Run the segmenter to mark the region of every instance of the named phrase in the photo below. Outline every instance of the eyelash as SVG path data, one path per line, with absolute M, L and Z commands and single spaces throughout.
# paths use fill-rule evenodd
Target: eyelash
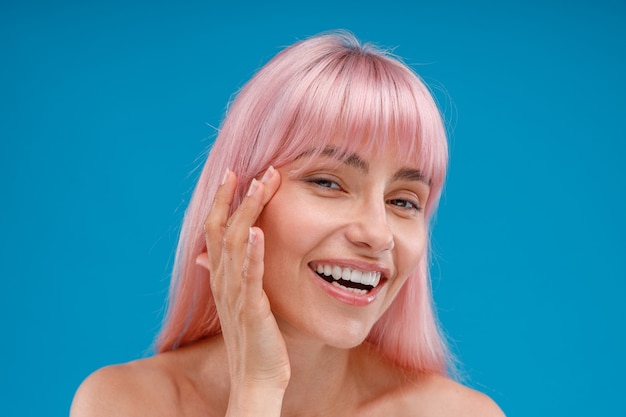
M 320 178 L 311 178 L 306 181 L 310 183 L 319 186 L 320 188 L 327 189 L 332 189 L 341 190 L 341 186 L 335 181 L 331 179 L 322 177 L 318 177 Z M 334 187 L 330 186 L 326 186 L 330 184 L 334 184 L 336 186 Z M 324 182 L 326 185 L 323 185 Z
M 420 204 L 416 201 L 408 199 L 395 198 L 385 201 L 389 204 L 393 205 L 398 208 L 404 210 L 410 211 L 414 210 L 420 213 L 423 209 Z M 317 178 L 311 178 L 306 181 L 317 186 L 323 189 L 334 190 L 342 190 L 341 186 L 335 181 L 328 178 L 321 177 Z M 333 186 L 329 186 L 332 184 Z
M 404 199 L 391 199 L 386 201 L 388 202 L 386 203 L 392 204 L 401 209 L 406 210 L 414 210 L 418 212 L 422 212 L 422 207 L 415 201 Z M 399 206 L 398 203 L 402 203 Z M 407 207 L 409 205 L 412 207 Z

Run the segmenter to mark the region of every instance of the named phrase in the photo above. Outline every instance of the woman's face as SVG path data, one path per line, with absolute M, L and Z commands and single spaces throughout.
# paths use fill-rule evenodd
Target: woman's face
M 416 268 L 423 254 L 426 242 L 426 227 L 423 208 L 430 190 L 427 181 L 415 166 L 401 166 L 392 151 L 383 151 L 370 158 L 357 153 L 343 154 L 332 148 L 326 148 L 319 157 L 307 152 L 294 161 L 278 169 L 282 178 L 281 186 L 262 212 L 257 224 L 265 233 L 265 264 L 264 287 L 281 328 L 288 336 L 291 331 L 303 332 L 330 345 L 346 348 L 358 345 L 389 306 L 408 277 Z

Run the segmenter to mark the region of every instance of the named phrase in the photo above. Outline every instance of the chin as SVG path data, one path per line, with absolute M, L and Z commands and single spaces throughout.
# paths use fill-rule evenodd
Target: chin
M 362 344 L 368 336 L 371 330 L 371 326 L 366 325 L 363 320 L 351 319 L 344 317 L 340 319 L 314 320 L 304 323 L 298 323 L 288 324 L 283 320 L 279 320 L 279 324 L 284 335 L 297 336 L 299 334 L 305 338 L 313 339 L 321 344 L 338 349 L 352 349 Z

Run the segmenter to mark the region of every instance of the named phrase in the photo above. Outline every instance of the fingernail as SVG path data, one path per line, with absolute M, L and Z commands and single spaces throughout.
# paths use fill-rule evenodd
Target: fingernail
M 264 174 L 261 180 L 261 182 L 266 183 L 273 175 L 275 170 L 273 166 L 270 165 L 269 167 Z
M 251 244 L 255 243 L 256 239 L 257 238 L 256 233 L 252 227 L 250 227 L 249 230 L 249 241 L 248 239 L 249 244 Z
M 225 183 L 227 178 L 230 171 L 229 167 L 228 169 L 227 167 L 226 170 L 224 174 L 223 178 L 221 182 L 221 185 L 225 185 L 223 184 Z
M 258 181 L 255 179 L 253 179 L 251 183 L 250 187 L 248 191 L 247 196 L 251 196 L 254 194 L 258 187 Z
M 209 266 L 205 258 L 204 258 L 201 253 L 195 260 L 196 265 L 198 265 L 208 269 L 209 267 Z

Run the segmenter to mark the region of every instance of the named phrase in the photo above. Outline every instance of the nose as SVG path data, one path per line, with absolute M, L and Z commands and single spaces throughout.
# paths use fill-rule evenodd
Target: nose
M 372 253 L 377 254 L 394 248 L 394 235 L 388 221 L 389 220 L 384 202 L 378 203 L 369 203 L 365 204 L 361 203 L 359 207 L 353 210 L 346 232 L 347 239 L 353 244 L 361 248 L 365 248 Z

